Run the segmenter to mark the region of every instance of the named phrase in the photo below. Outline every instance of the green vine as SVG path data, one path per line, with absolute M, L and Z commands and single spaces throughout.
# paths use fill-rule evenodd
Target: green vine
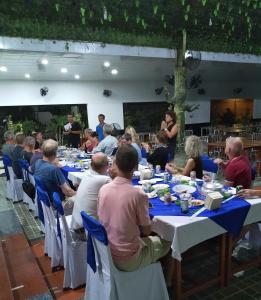
M 260 26 L 261 12 L 261 0 L 232 0 L 228 1 L 214 0 L 149 0 L 145 1 L 137 0 L 82 0 L 78 1 L 70 0 L 56 0 L 55 2 L 42 0 L 13 0 L 11 8 L 8 0 L 2 0 L 0 4 L 0 35 L 45 39 L 95 41 L 106 43 L 114 43 L 134 45 L 175 48 L 178 42 L 177 37 L 182 30 L 186 29 L 188 48 L 195 50 L 250 53 L 261 54 L 261 30 Z

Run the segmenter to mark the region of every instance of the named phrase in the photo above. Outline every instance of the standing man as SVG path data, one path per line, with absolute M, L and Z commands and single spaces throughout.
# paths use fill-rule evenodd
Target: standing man
M 101 141 L 104 139 L 103 128 L 104 124 L 105 126 L 105 115 L 103 114 L 99 114 L 98 117 L 99 123 L 96 127 L 96 131 L 98 135 L 99 139 L 99 141 Z
M 72 147 L 74 148 L 78 148 L 80 144 L 80 140 L 81 128 L 80 124 L 74 120 L 74 116 L 72 114 L 68 114 L 67 119 L 68 117 L 68 122 L 64 127 L 64 135 L 67 136 L 68 140 L 67 144 Z

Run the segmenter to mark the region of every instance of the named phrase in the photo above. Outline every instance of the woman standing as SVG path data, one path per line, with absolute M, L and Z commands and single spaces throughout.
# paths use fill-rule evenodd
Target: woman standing
M 165 114 L 165 120 L 162 121 L 161 126 L 161 130 L 164 131 L 165 135 L 166 135 L 169 153 L 169 161 L 173 160 L 175 155 L 176 145 L 177 136 L 178 132 L 178 127 L 176 123 L 176 113 L 173 111 L 167 111 Z

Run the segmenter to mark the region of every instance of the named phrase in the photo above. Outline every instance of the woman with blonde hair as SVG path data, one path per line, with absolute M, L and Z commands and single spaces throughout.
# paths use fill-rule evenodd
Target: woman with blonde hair
M 188 158 L 186 162 L 186 164 L 184 168 L 178 168 L 174 165 L 176 164 L 168 163 L 166 166 L 166 170 L 173 172 L 176 170 L 183 173 L 181 174 L 185 176 L 190 176 L 190 174 L 191 170 L 196 172 L 196 177 L 201 179 L 203 176 L 203 166 L 201 157 L 202 151 L 202 143 L 199 137 L 194 135 L 187 137 L 185 144 L 185 152 Z
M 142 160 L 141 150 L 141 146 L 138 134 L 137 134 L 135 129 L 131 126 L 127 126 L 129 127 L 126 127 L 125 132 L 126 134 L 130 134 L 131 136 L 132 141 L 131 145 L 135 148 L 138 154 L 138 158 L 140 163 Z

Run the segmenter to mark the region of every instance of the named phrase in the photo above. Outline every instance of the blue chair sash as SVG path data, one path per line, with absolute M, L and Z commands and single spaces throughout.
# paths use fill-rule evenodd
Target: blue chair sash
M 98 240 L 104 244 L 104 245 L 108 246 L 108 241 L 107 234 L 104 227 L 102 226 L 100 222 L 96 220 L 87 214 L 86 212 L 82 211 L 81 214 L 83 220 L 83 224 L 84 228 L 88 231 L 87 250 L 87 263 L 89 264 L 95 274 L 96 270 L 96 264 L 95 253 L 92 239 L 94 238 Z
M 19 159 L 18 162 L 20 166 L 25 172 L 25 174 L 26 178 L 23 178 L 27 181 L 29 181 L 29 164 L 26 160 L 22 159 Z
M 218 165 L 214 163 L 212 159 L 211 159 L 207 156 L 203 156 L 201 157 L 203 166 L 203 170 L 208 172 L 217 173 L 218 169 Z
M 8 170 L 8 166 L 11 167 L 12 167 L 12 162 L 9 156 L 8 155 L 4 155 L 3 157 L 3 161 L 5 172 L 7 179 L 8 180 L 10 180 L 10 175 Z
M 39 178 L 35 177 L 34 177 L 35 179 L 37 195 L 37 200 L 38 212 L 39 218 L 43 225 L 45 225 L 45 223 L 43 211 L 41 202 L 45 203 L 43 204 L 49 207 L 51 206 L 49 197 L 47 192 L 42 188 L 42 184 L 39 180 Z
M 61 232 L 60 223 L 60 219 L 59 217 L 64 215 L 64 210 L 62 204 L 62 202 L 60 196 L 57 192 L 54 192 L 53 195 L 53 199 L 54 207 L 56 211 L 57 227 L 57 234 L 62 242 Z

